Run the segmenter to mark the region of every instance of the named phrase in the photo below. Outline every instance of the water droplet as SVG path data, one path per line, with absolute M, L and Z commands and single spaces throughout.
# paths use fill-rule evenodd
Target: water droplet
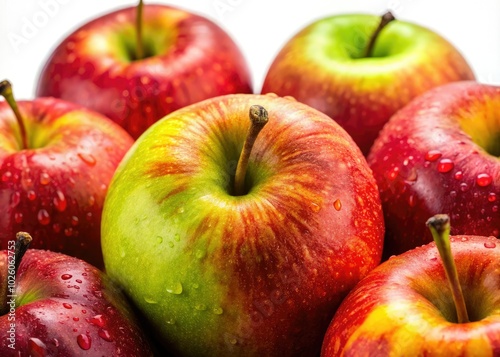
M 146 303 L 151 304 L 155 304 L 159 303 L 153 298 L 148 296 L 145 296 L 144 299 Z
M 90 195 L 88 200 L 88 204 L 89 206 L 93 206 L 94 205 L 96 200 L 94 196 L 92 195 Z
M 175 320 L 172 318 L 168 319 L 165 321 L 165 322 L 170 325 L 174 325 L 175 324 Z
M 78 320 L 79 322 L 79 317 L 73 317 L 73 321 L 77 322 Z
M 21 223 L 23 220 L 23 213 L 19 212 L 16 212 L 14 215 L 14 219 L 16 223 Z
M 321 207 L 317 203 L 313 202 L 310 202 L 309 207 L 311 210 L 312 211 L 316 213 L 320 211 Z
M 61 274 L 61 279 L 64 280 L 68 280 L 72 278 L 72 275 L 68 274 L 63 274 L 62 276 Z
M 70 226 L 69 228 L 65 228 L 64 231 L 65 236 L 70 237 L 73 235 L 73 230 Z
M 220 307 L 215 307 L 214 309 L 213 307 L 213 312 L 214 314 L 219 315 L 223 314 L 223 309 Z
M 12 207 L 16 207 L 20 202 L 21 196 L 19 192 L 15 192 L 11 195 L 10 202 L 10 206 Z
M 207 309 L 207 306 L 204 304 L 196 304 L 195 307 L 195 309 L 199 311 L 203 311 Z
M 72 216 L 71 218 L 71 222 L 72 226 L 77 226 L 79 222 L 79 220 L 77 216 Z
M 100 337 L 104 340 L 108 342 L 112 342 L 113 340 L 108 330 L 104 329 L 100 329 L 98 332 L 99 337 Z
M 432 261 L 436 261 L 437 259 L 437 257 L 431 257 L 430 260 Z
M 103 319 L 102 315 L 95 315 L 90 318 L 89 321 L 92 325 L 95 325 L 99 327 L 104 327 L 104 317 Z
M 62 304 L 64 308 L 68 309 L 72 309 L 72 305 L 68 303 L 64 303 Z
M 201 259 L 205 257 L 206 254 L 204 250 L 199 249 L 197 250 L 196 251 L 195 255 L 197 259 Z
M 28 347 L 30 354 L 30 355 L 37 356 L 46 356 L 46 347 L 45 343 L 40 340 L 40 339 L 32 337 L 33 338 L 29 338 L 28 343 Z
M 466 237 L 462 237 L 461 240 L 463 242 L 468 241 L 468 238 Z
M 391 180 L 395 180 L 398 175 L 399 171 L 399 167 L 394 167 L 390 172 L 389 170 L 388 177 Z
M 454 163 L 449 159 L 441 159 L 438 164 L 437 166 L 437 170 L 441 173 L 446 173 L 450 171 L 454 168 Z
M 37 195 L 36 194 L 33 190 L 29 190 L 27 193 L 27 198 L 32 201 L 36 199 Z
M 499 211 L 498 210 L 498 206 L 496 205 L 492 207 L 492 211 L 495 212 Z
M 77 154 L 80 159 L 90 166 L 94 166 L 96 163 L 96 159 L 90 154 L 81 152 Z
M 77 342 L 81 349 L 86 350 L 90 349 L 91 345 L 91 337 L 85 334 L 81 334 L 77 336 Z
M 478 175 L 477 174 L 476 181 L 477 185 L 483 187 L 490 185 L 492 182 L 492 178 L 489 174 L 483 173 Z
M 50 222 L 50 218 L 49 213 L 44 209 L 40 209 L 37 215 L 38 222 L 43 225 L 48 225 Z
M 177 209 L 177 213 L 181 214 L 184 213 L 185 210 L 184 207 L 180 207 Z
M 456 198 L 457 194 L 457 192 L 453 190 L 454 191 L 450 191 L 450 197 L 455 198 Z
M 198 289 L 199 288 L 199 284 L 195 283 L 193 283 L 192 286 L 193 289 Z
M 180 235 L 179 234 L 175 234 L 174 236 L 174 240 L 177 242 L 180 242 Z
M 431 161 L 431 162 L 435 161 L 441 157 L 443 155 L 437 150 L 429 150 L 425 155 L 425 160 L 427 161 Z
M 59 190 L 57 190 L 56 193 L 56 195 L 53 200 L 53 203 L 56 209 L 60 212 L 66 211 L 65 210 L 67 206 L 67 202 L 65 197 L 63 193 Z
M 460 189 L 463 193 L 464 192 L 468 190 L 468 186 L 467 183 L 464 182 L 460 184 Z
M 181 283 L 179 282 L 177 282 L 167 286 L 166 291 L 169 293 L 177 295 L 181 294 L 183 291 L 183 287 Z
M 342 203 L 341 203 L 340 199 L 336 199 L 333 203 L 333 205 L 335 209 L 335 210 L 340 211 L 342 207 Z
M 7 171 L 2 174 L 2 179 L 1 177 L 2 182 L 7 182 L 11 179 L 12 175 L 13 174 L 9 171 Z
M 412 167 L 409 173 L 407 179 L 406 177 L 406 181 L 413 182 L 415 182 L 417 180 L 418 176 L 416 169 L 413 167 Z
M 162 244 L 163 240 L 164 239 L 160 236 L 157 236 L 157 242 L 158 244 Z
M 461 171 L 457 171 L 456 173 L 455 171 L 454 178 L 457 180 L 461 180 L 463 177 L 463 172 Z
M 82 283 L 82 281 L 83 280 L 79 279 L 74 280 L 78 283 Z
M 496 200 L 496 194 L 492 192 L 488 194 L 488 201 L 491 202 L 495 202 Z
M 47 173 L 43 172 L 45 173 L 41 173 L 40 178 L 40 182 L 42 185 L 46 185 L 50 183 L 51 182 L 51 178 L 50 177 Z
M 172 241 L 168 241 L 168 243 L 167 243 L 170 248 L 173 248 L 175 246 L 173 242 Z
M 496 243 L 492 242 L 485 242 L 484 245 L 485 248 L 496 248 Z

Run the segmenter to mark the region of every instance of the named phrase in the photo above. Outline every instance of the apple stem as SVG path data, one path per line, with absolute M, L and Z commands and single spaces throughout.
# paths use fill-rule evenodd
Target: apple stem
M 136 60 L 139 60 L 144 58 L 143 38 L 142 34 L 143 22 L 143 0 L 140 0 L 137 6 L 136 11 Z
M 458 323 L 465 323 L 470 322 L 468 315 L 464 297 L 458 277 L 458 274 L 451 250 L 451 246 L 449 237 L 450 229 L 450 220 L 448 215 L 444 214 L 438 214 L 428 219 L 427 224 L 432 234 L 435 243 L 438 249 L 452 293 L 453 299 L 457 313 Z
M 367 58 L 372 56 L 374 45 L 381 31 L 391 22 L 395 19 L 394 15 L 389 11 L 388 10 L 381 18 L 381 20 L 377 28 L 373 34 L 372 35 L 369 42 L 365 49 L 364 58 Z
M 252 105 L 249 110 L 250 126 L 244 145 L 237 164 L 234 185 L 234 193 L 238 196 L 244 194 L 244 188 L 246 173 L 250 155 L 256 139 L 262 129 L 268 121 L 268 113 L 266 109 L 259 105 Z
M 31 234 L 24 232 L 18 232 L 16 235 L 16 240 L 15 242 L 13 256 L 11 254 L 11 246 L 9 243 L 6 268 L 7 269 L 6 280 L 3 285 L 0 294 L 0 296 L 3 300 L 0 306 L 0 315 L 4 315 L 8 313 L 10 309 L 10 305 L 8 301 L 15 297 L 15 287 L 17 272 L 23 257 L 27 250 L 32 240 Z M 13 262 L 14 267 L 11 266 Z
M 0 81 L 0 95 L 4 97 L 7 103 L 8 103 L 15 115 L 19 126 L 22 143 L 22 149 L 28 149 L 27 135 L 26 130 L 23 119 L 20 112 L 16 101 L 13 94 L 12 87 L 11 83 L 7 80 Z

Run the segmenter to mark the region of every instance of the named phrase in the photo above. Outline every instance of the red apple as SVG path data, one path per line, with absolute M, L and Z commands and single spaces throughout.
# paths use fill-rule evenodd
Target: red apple
M 19 111 L 18 119 L 6 102 L 0 102 L 0 245 L 5 249 L 8 240 L 21 230 L 28 231 L 34 236 L 33 247 L 62 252 L 85 260 L 98 267 L 103 267 L 100 238 L 101 211 L 109 182 L 118 164 L 133 142 L 132 138 L 115 123 L 99 114 L 70 103 L 55 98 L 39 98 L 32 101 L 22 101 L 18 103 Z M 11 91 L 8 82 L 0 82 L 0 91 Z
M 437 241 L 393 257 L 368 274 L 343 301 L 327 331 L 322 350 L 321 357 L 348 356 L 438 356 L 457 357 L 500 356 L 500 244 L 495 237 L 469 236 L 464 235 L 451 237 L 451 249 L 449 240 L 443 240 L 448 232 L 443 232 L 445 236 L 441 236 Z
M 244 58 L 234 42 L 219 26 L 205 18 L 180 9 L 163 5 L 145 5 L 141 15 L 142 3 L 136 8 L 132 7 L 109 13 L 84 25 L 65 38 L 52 54 L 40 76 L 37 91 L 37 96 L 52 96 L 78 103 L 103 114 L 112 119 L 123 127 L 135 138 L 158 119 L 177 109 L 198 101 L 223 94 L 252 92 L 250 73 Z M 137 52 L 142 48 L 142 54 Z
M 24 253 L 14 254 L 26 248 L 11 240 L 5 250 L 0 251 L 0 286 L 1 290 L 0 303 L 0 356 L 153 356 L 148 341 L 121 291 L 114 286 L 106 275 L 91 265 L 79 259 L 62 254 L 49 251 L 31 249 Z M 30 236 L 21 232 L 18 237 L 25 242 Z
M 386 256 L 397 254 L 429 242 L 433 239 L 423 224 L 429 216 L 442 212 L 450 215 L 454 222 L 452 235 L 464 234 L 500 237 L 500 88 L 471 81 L 466 81 L 443 86 L 422 95 L 392 117 L 375 143 L 368 158 L 380 191 L 386 225 Z
M 344 130 L 324 114 L 292 99 L 273 96 L 239 94 L 213 98 L 181 109 L 164 118 L 141 136 L 118 168 L 111 183 L 103 212 L 102 243 L 106 272 L 121 285 L 152 324 L 163 344 L 184 356 L 317 356 L 328 324 L 340 302 L 354 285 L 380 262 L 384 230 L 382 214 L 376 185 L 364 157 Z
M 347 14 L 328 17 L 316 21 L 292 37 L 275 58 L 266 76 L 261 93 L 275 92 L 279 95 L 290 95 L 330 116 L 346 130 L 366 155 L 382 127 L 394 113 L 415 97 L 436 86 L 453 81 L 475 78 L 472 71 L 465 60 L 454 46 L 436 33 L 415 24 L 402 21 L 391 21 L 391 14 L 384 15 L 382 23 L 379 16 L 361 14 Z

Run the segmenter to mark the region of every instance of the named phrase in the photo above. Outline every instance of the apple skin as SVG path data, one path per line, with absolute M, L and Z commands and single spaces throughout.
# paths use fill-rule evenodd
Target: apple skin
M 18 124 L 12 111 L 4 101 L 0 103 L 0 245 L 6 250 L 8 241 L 19 231 L 27 231 L 34 237 L 32 247 L 57 251 L 81 258 L 100 268 L 103 264 L 100 242 L 100 229 L 102 208 L 108 185 L 118 164 L 133 143 L 133 139 L 117 124 L 97 113 L 92 112 L 77 105 L 54 98 L 39 98 L 32 101 L 19 101 L 18 105 L 26 128 L 30 148 L 22 150 Z
M 342 303 L 330 325 L 326 334 L 321 353 L 321 357 L 346 356 L 372 356 L 376 355 L 391 356 L 499 356 L 500 350 L 500 245 L 495 237 L 468 236 L 451 236 L 451 246 L 471 322 L 462 324 L 449 321 L 456 321 L 456 313 L 451 292 L 438 251 L 434 242 L 393 257 L 369 273 L 349 294 Z
M 0 316 L 0 355 L 5 356 L 122 356 L 153 356 L 148 339 L 143 333 L 132 312 L 133 311 L 120 290 L 114 286 L 106 275 L 91 265 L 79 259 L 62 254 L 43 250 L 29 249 L 24 256 L 16 277 L 16 306 L 15 313 L 11 315 L 7 314 Z M 6 278 L 8 259 L 7 250 L 0 252 L 0 284 L 6 284 Z M 15 324 L 15 355 L 9 344 L 11 323 Z
M 462 55 L 447 41 L 437 34 L 418 25 L 401 21 L 393 21 L 384 28 L 377 39 L 372 58 L 363 58 L 363 52 L 369 39 L 381 20 L 378 16 L 362 14 L 347 14 L 328 17 L 316 21 L 299 32 L 288 41 L 275 58 L 267 73 L 262 89 L 262 93 L 274 92 L 279 95 L 288 95 L 323 112 L 339 123 L 352 137 L 366 156 L 381 128 L 394 113 L 415 97 L 436 86 L 453 81 L 474 79 L 474 74 Z
M 239 94 L 214 98 L 176 111 L 157 123 L 141 136 L 117 170 L 110 187 L 103 211 L 102 243 L 106 272 L 121 286 L 152 324 L 169 350 L 187 356 L 275 356 L 288 355 L 317 356 L 328 324 L 341 300 L 355 284 L 380 262 L 384 230 L 381 208 L 377 188 L 364 157 L 344 130 L 324 114 L 292 99 L 273 96 Z M 262 105 L 269 112 L 269 121 L 255 142 L 246 176 L 247 195 L 231 196 L 232 178 L 249 125 L 248 113 L 250 105 Z
M 36 91 L 38 96 L 53 96 L 77 103 L 101 113 L 115 121 L 136 138 L 156 120 L 177 109 L 208 98 L 230 93 L 252 93 L 250 72 L 241 52 L 231 38 L 218 26 L 208 19 L 177 8 L 161 5 L 144 5 L 143 16 L 143 35 L 147 58 L 135 61 L 132 54 L 135 50 L 135 7 L 118 10 L 91 21 L 70 34 L 54 51 L 42 70 Z
M 432 90 L 417 98 L 392 117 L 376 141 L 368 157 L 368 161 L 378 184 L 382 201 L 386 227 L 385 256 L 400 253 L 433 240 L 425 225 L 427 218 L 439 213 L 447 213 L 454 222 L 450 232 L 454 235 L 464 234 L 500 237 L 500 181 L 499 138 L 500 126 L 497 114 L 500 110 L 500 88 L 471 81 L 448 84 Z

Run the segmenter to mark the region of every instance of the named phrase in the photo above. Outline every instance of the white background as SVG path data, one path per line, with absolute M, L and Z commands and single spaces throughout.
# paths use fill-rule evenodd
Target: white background
M 255 92 L 259 92 L 268 67 L 279 50 L 290 37 L 314 20 L 334 14 L 359 12 L 381 14 L 390 8 L 399 19 L 414 22 L 432 29 L 446 38 L 460 50 L 472 67 L 480 82 L 500 85 L 500 0 L 320 0 L 182 0 L 160 1 L 154 3 L 163 3 L 181 7 L 212 19 L 228 32 L 244 53 L 253 75 Z M 33 99 L 38 74 L 53 48 L 68 34 L 91 19 L 118 8 L 136 5 L 137 1 L 99 0 L 0 0 L 0 79 L 10 79 L 13 83 L 17 99 Z M 23 32 L 27 22 L 33 23 L 35 31 L 29 33 Z M 23 41 L 16 44 L 13 38 Z

